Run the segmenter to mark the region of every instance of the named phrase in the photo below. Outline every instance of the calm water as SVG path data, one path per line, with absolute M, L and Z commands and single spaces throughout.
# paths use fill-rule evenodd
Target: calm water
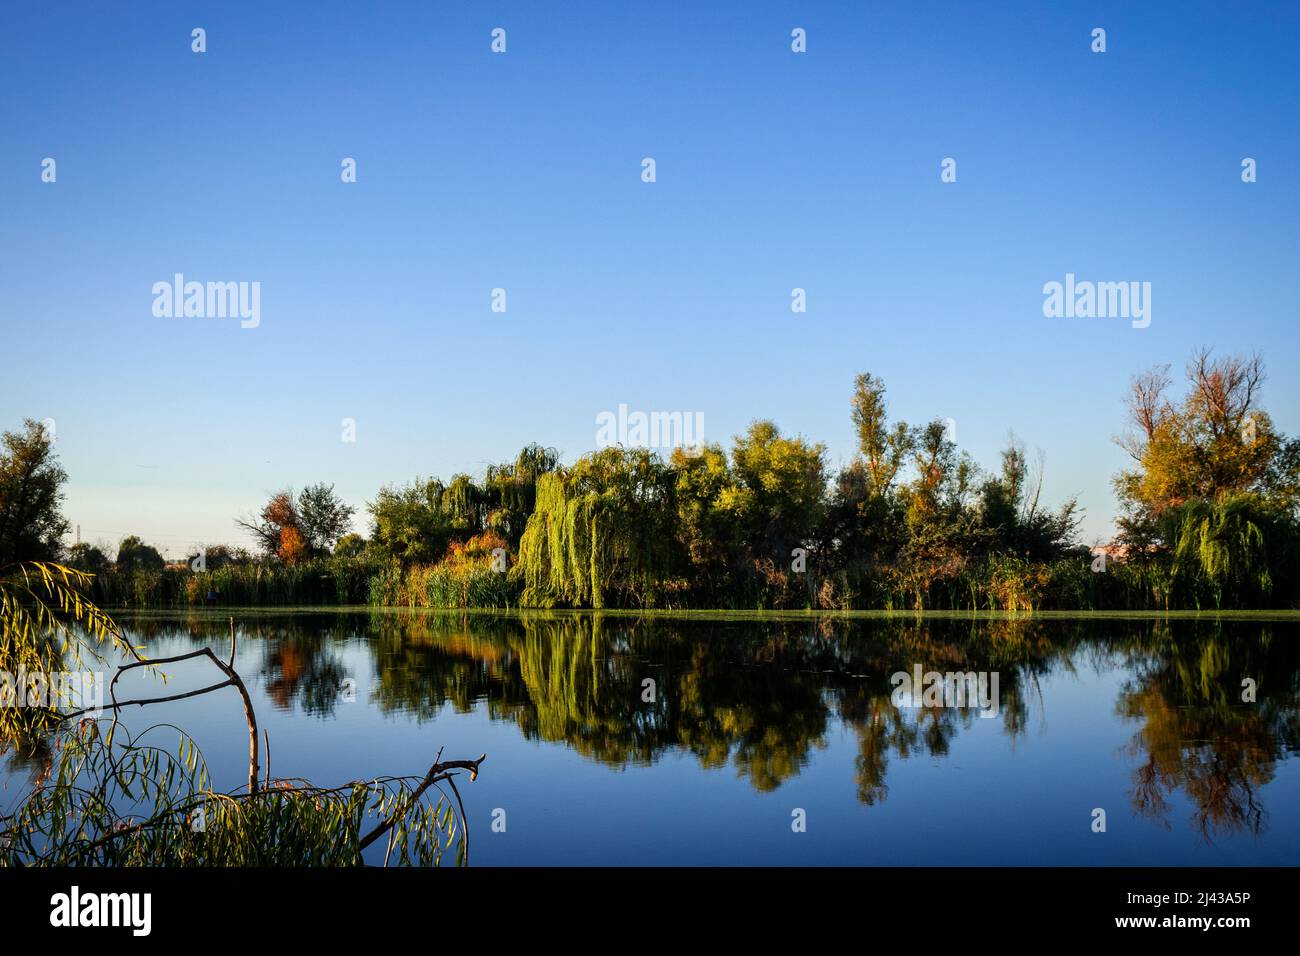
M 270 730 L 272 773 L 327 784 L 388 773 L 423 774 L 440 747 L 448 759 L 489 754 L 479 779 L 462 787 L 471 821 L 471 864 L 1148 864 L 1251 865 L 1300 863 L 1300 620 L 1057 618 L 1030 621 L 948 618 L 731 620 L 545 614 L 514 616 L 405 612 L 238 613 L 238 668 L 253 689 L 260 722 Z M 247 739 L 237 695 L 230 689 L 128 718 L 133 727 L 170 720 L 193 731 L 220 786 L 234 788 L 246 780 Z M 154 658 L 228 643 L 225 614 L 121 616 L 133 639 Z M 891 674 L 926 670 L 997 675 L 997 698 L 958 706 L 895 706 Z M 173 668 L 168 693 L 203 685 L 212 676 L 200 663 Z M 0 774 L 0 803 L 11 805 L 31 770 L 9 762 Z M 1243 677 L 1257 682 L 1256 702 L 1241 702 Z M 1106 811 L 1106 833 L 1092 832 L 1094 808 Z M 495 809 L 505 810 L 506 833 L 491 832 Z M 807 832 L 792 832 L 795 810 L 803 810 Z

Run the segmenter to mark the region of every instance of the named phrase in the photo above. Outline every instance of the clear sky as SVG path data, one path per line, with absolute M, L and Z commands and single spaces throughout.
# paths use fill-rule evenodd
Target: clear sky
M 535 439 L 573 458 L 595 446 L 597 413 L 618 408 L 703 412 L 706 439 L 726 441 L 757 416 L 827 445 L 833 467 L 854 454 L 848 399 L 857 371 L 884 377 L 893 414 L 910 422 L 954 418 L 958 443 L 989 469 L 1010 430 L 1047 455 L 1046 498 L 1080 494 L 1088 540 L 1110 536 L 1127 380 L 1155 362 L 1182 367 L 1193 347 L 1263 352 L 1271 374 L 1263 399 L 1284 432 L 1300 432 L 1296 326 L 1300 275 L 1300 3 L 644 3 L 532 1 L 512 3 L 182 3 L 6 4 L 0 15 L 0 428 L 50 417 L 69 480 L 66 512 L 91 542 L 137 533 L 178 556 L 193 543 L 244 542 L 232 523 L 279 487 L 327 480 L 359 507 L 384 483 L 481 469 Z M 261 322 L 154 317 L 152 285 L 179 272 L 194 280 L 261 282 Z M 1079 279 L 1151 282 L 1151 321 L 1043 317 L 1043 283 Z M 357 183 L 340 182 L 342 158 L 356 158 Z M 807 313 L 790 311 L 792 288 L 807 289 Z M 192 28 L 207 29 L 207 53 L 191 52 Z M 507 53 L 490 52 L 492 28 L 506 29 Z M 1242 183 L 1242 158 L 1257 159 L 1258 182 Z M 507 313 L 489 310 L 494 287 L 507 289 Z M 944 157 L 957 159 L 957 182 L 939 181 Z M 791 52 L 793 28 L 807 30 L 807 53 Z M 57 182 L 41 182 L 43 158 L 57 160 Z M 341 441 L 341 419 L 356 419 L 356 443 Z M 1091 52 L 1093 27 L 1106 29 L 1106 53 Z M 656 159 L 656 183 L 640 179 L 645 156 Z

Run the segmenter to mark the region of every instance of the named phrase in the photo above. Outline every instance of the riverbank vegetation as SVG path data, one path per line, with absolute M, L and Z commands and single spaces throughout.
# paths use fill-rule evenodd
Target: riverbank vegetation
M 257 543 L 258 555 L 227 547 L 208 548 L 172 566 L 137 537 L 124 539 L 113 562 L 103 549 L 78 543 L 67 556 L 72 565 L 95 575 L 93 596 L 106 606 L 368 604 L 418 607 L 944 609 L 1226 609 L 1300 606 L 1300 442 L 1277 431 L 1259 401 L 1265 370 L 1259 358 L 1217 357 L 1205 350 L 1192 356 L 1180 396 L 1166 365 L 1135 377 L 1128 401 L 1130 431 L 1120 441 L 1133 463 L 1113 479 L 1122 510 L 1116 539 L 1100 551 L 1079 542 L 1080 509 L 1073 498 L 1050 506 L 1041 496 L 1045 460 L 1011 435 L 994 468 L 986 471 L 958 448 L 943 420 L 914 425 L 890 418 L 884 382 L 869 373 L 856 377 L 849 409 L 858 439 L 855 457 L 837 472 L 829 468 L 825 447 L 758 420 L 726 447 L 715 442 L 662 455 L 644 448 L 605 447 L 564 466 L 557 451 L 534 444 L 477 478 L 466 474 L 382 487 L 367 507 L 368 536 L 350 532 L 354 512 L 324 483 L 273 495 L 257 515 L 237 522 Z M 67 527 L 57 508 L 63 474 L 35 422 L 8 436 L 0 481 L 0 558 L 58 556 Z

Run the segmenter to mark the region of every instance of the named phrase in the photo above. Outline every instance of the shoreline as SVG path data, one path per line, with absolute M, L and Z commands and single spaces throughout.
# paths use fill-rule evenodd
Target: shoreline
M 331 605 L 267 606 L 247 606 L 147 608 L 117 607 L 103 608 L 110 616 L 167 617 L 195 615 L 216 618 L 253 614 L 264 615 L 294 615 L 352 613 L 420 614 L 428 616 L 465 615 L 514 618 L 535 617 L 608 617 L 753 621 L 841 619 L 849 620 L 932 619 L 967 620 L 1079 620 L 1086 619 L 1117 620 L 1230 619 L 1248 621 L 1300 621 L 1300 610 L 1179 610 L 1157 611 L 1125 610 L 1048 610 L 1026 611 L 976 610 L 816 610 L 641 609 L 445 608 L 376 605 Z

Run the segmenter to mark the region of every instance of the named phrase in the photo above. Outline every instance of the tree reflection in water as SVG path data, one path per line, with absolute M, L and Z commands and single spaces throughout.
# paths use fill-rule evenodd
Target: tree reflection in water
M 1300 748 L 1300 725 L 1295 704 L 1299 687 L 1295 641 L 1275 636 L 1282 624 L 1211 621 L 1157 623 L 1129 651 L 1136 675 L 1127 682 L 1116 705 L 1120 715 L 1139 724 L 1128 750 L 1138 763 L 1131 797 L 1136 811 L 1167 826 L 1170 796 L 1179 789 L 1189 797 L 1194 807 L 1191 824 L 1208 841 L 1218 834 L 1263 832 L 1267 813 L 1259 798 L 1259 789 L 1273 778 L 1277 763 Z M 1257 685 L 1255 702 L 1243 701 L 1243 681 L 1250 679 Z
M 928 617 L 678 618 L 536 612 L 522 615 L 372 611 L 335 614 L 248 616 L 241 620 L 242 634 L 261 644 L 266 691 L 278 707 L 296 706 L 322 717 L 332 714 L 345 673 L 336 649 L 347 639 L 364 641 L 377 679 L 368 692 L 372 707 L 431 721 L 447 705 L 462 713 L 484 707 L 492 719 L 513 722 L 527 739 L 561 743 L 592 760 L 615 767 L 650 764 L 669 752 L 689 752 L 705 769 L 731 767 L 757 791 L 768 793 L 800 773 L 839 724 L 856 734 L 855 789 L 860 802 L 872 806 L 887 800 L 890 760 L 947 756 L 955 738 L 980 719 L 977 706 L 896 708 L 889 675 L 902 670 L 999 672 L 998 727 L 1012 740 L 1026 733 L 1033 712 L 1044 712 L 1038 683 L 1047 675 L 1119 667 L 1127 675 L 1114 708 L 1135 727 L 1125 756 L 1135 763 L 1130 794 L 1134 812 L 1168 826 L 1171 797 L 1181 791 L 1194 807 L 1191 825 L 1208 840 L 1221 833 L 1262 833 L 1267 817 L 1258 793 L 1300 741 L 1297 705 L 1300 665 L 1290 622 L 1178 619 Z M 219 640 L 224 621 L 195 614 L 179 630 L 195 641 Z M 146 639 L 177 634 L 176 624 L 139 623 L 132 630 Z M 1257 702 L 1241 702 L 1243 677 L 1257 682 Z M 647 700 L 646 679 L 654 680 L 653 699 Z

